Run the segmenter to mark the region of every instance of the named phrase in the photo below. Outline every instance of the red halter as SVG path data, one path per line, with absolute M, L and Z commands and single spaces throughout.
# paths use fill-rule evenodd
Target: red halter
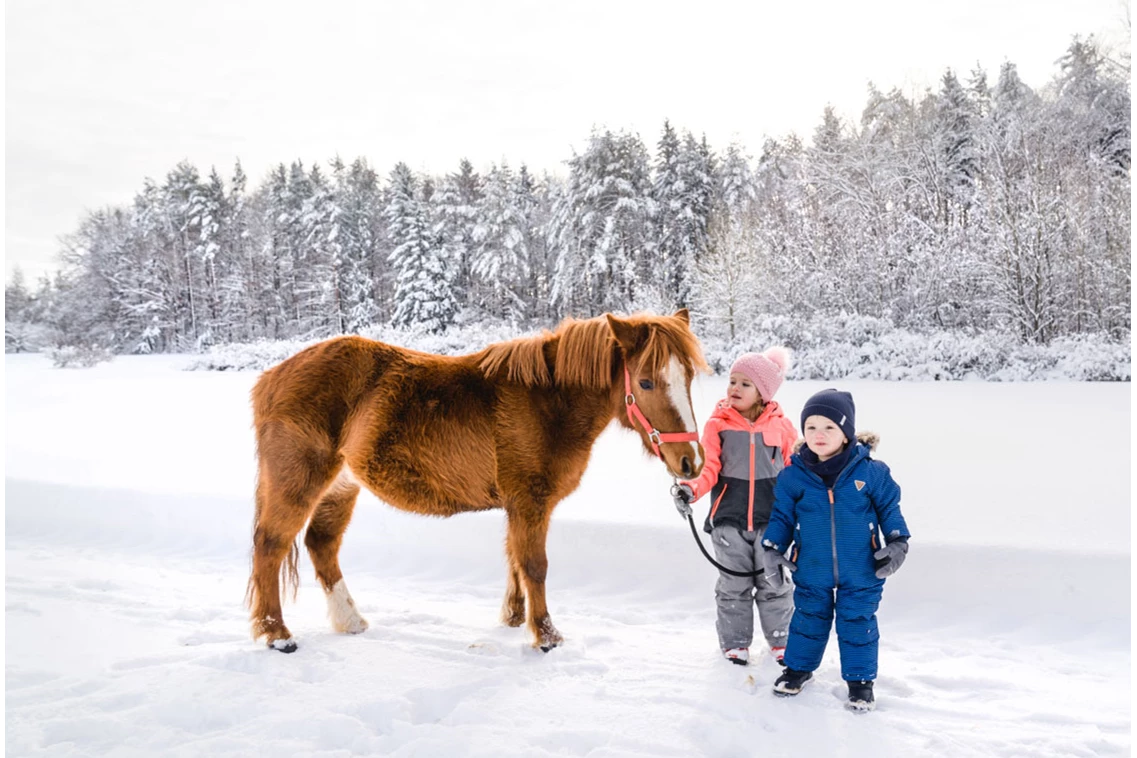
M 699 437 L 697 432 L 662 433 L 655 429 L 639 408 L 632 392 L 630 374 L 625 364 L 625 401 L 629 418 L 633 423 L 638 422 L 648 434 L 649 439 L 656 455 L 662 458 L 659 447 L 661 443 L 676 442 L 698 442 Z

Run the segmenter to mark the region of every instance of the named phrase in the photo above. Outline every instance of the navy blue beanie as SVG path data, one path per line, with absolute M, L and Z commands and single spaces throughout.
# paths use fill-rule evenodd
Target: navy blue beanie
M 806 401 L 801 414 L 801 426 L 804 433 L 806 419 L 815 415 L 827 418 L 837 424 L 850 443 L 855 443 L 856 439 L 855 426 L 855 407 L 852 395 L 847 392 L 834 389 L 826 389 L 815 394 Z

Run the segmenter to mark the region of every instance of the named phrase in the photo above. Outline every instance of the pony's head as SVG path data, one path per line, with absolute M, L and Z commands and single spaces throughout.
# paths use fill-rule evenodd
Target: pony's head
M 690 329 L 688 310 L 681 309 L 671 316 L 640 314 L 627 317 L 607 316 L 608 326 L 622 354 L 627 372 L 626 413 L 620 414 L 621 423 L 638 432 L 646 450 L 653 454 L 658 453 L 673 476 L 689 480 L 699 474 L 704 462 L 704 451 L 698 440 L 698 429 L 691 402 L 690 385 L 696 371 L 704 371 L 708 369 L 698 340 Z M 687 433 L 678 441 L 667 438 L 676 433 Z M 623 385 L 626 380 L 622 375 L 618 380 Z

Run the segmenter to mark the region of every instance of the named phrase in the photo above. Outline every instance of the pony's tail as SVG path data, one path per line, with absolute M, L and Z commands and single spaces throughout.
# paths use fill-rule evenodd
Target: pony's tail
M 255 565 L 256 539 L 260 521 L 262 496 L 262 488 L 259 482 L 259 471 L 258 473 L 258 482 L 255 489 L 254 514 L 251 531 L 251 546 L 249 556 L 249 578 L 244 599 L 244 605 L 251 610 L 255 607 L 257 596 Z
M 288 556 L 281 566 L 281 583 L 282 597 L 287 594 L 291 588 L 291 599 L 294 603 L 297 597 L 300 580 L 298 569 L 299 551 L 299 534 L 291 545 Z

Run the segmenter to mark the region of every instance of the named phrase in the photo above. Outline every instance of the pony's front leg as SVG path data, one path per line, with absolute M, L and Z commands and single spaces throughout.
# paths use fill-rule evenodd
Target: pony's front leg
M 546 605 L 545 584 L 548 564 L 546 553 L 546 539 L 548 527 L 548 511 L 531 506 L 532 510 L 517 509 L 509 513 L 507 540 L 507 549 L 524 585 L 528 603 L 528 624 L 534 640 L 533 645 L 547 652 L 564 641 L 552 622 Z

